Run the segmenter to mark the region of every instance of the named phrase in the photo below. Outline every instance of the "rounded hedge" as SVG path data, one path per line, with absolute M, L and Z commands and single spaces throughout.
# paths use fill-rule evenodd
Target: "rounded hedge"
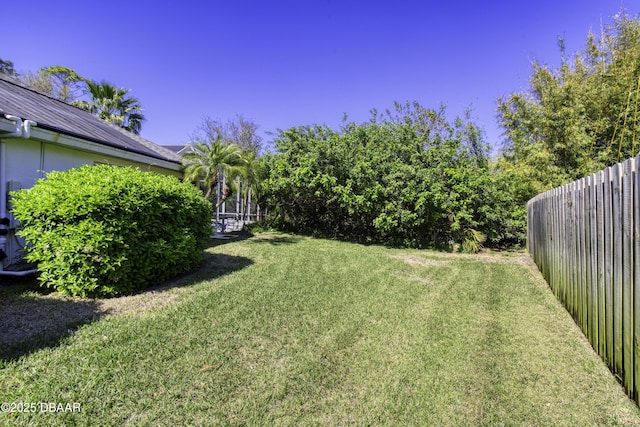
M 131 293 L 193 269 L 200 261 L 211 232 L 212 206 L 195 187 L 176 178 L 127 167 L 97 165 L 82 167 L 62 172 L 51 172 L 33 187 L 13 194 L 13 214 L 21 223 L 20 235 L 29 243 L 26 260 L 38 263 L 40 283 L 63 293 L 78 296 L 113 296 Z

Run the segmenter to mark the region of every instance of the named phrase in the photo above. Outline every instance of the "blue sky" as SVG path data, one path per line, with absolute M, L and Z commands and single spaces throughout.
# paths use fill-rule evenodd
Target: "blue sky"
M 611 0 L 471 1 L 357 1 L 353 0 L 281 1 L 113 1 L 107 2 L 34 0 L 15 4 L 14 13 L 3 18 L 0 58 L 13 61 L 17 71 L 36 71 L 43 66 L 64 65 L 93 80 L 105 80 L 127 89 L 142 102 L 146 118 L 141 135 L 159 144 L 185 144 L 206 116 L 225 120 L 239 113 L 256 122 L 265 141 L 271 139 L 266 133 L 295 126 L 316 123 L 338 127 L 345 112 L 355 122 L 368 121 L 372 107 L 382 111 L 393 106 L 393 101 L 417 101 L 425 107 L 437 108 L 443 102 L 451 119 L 469 107 L 476 122 L 485 130 L 487 142 L 498 147 L 502 136 L 496 120 L 497 98 L 527 88 L 533 59 L 552 65 L 559 64 L 558 35 L 565 38 L 568 53 L 580 50 L 590 28 L 597 34 L 623 6 L 634 17 L 640 12 L 638 2 Z

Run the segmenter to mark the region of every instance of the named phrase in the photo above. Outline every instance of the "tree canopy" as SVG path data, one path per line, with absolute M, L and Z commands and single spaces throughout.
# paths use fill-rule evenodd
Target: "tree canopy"
M 280 228 L 364 242 L 374 242 L 417 247 L 432 246 L 458 248 L 475 252 L 484 241 L 493 246 L 506 245 L 522 241 L 524 230 L 523 204 L 513 202 L 510 192 L 504 191 L 509 179 L 508 175 L 493 175 L 488 165 L 488 147 L 484 144 L 481 131 L 467 117 L 448 122 L 443 106 L 438 110 L 427 109 L 415 103 L 396 104 L 394 110 L 381 115 L 374 111 L 370 121 L 362 124 L 344 123 L 340 131 L 319 125 L 303 126 L 282 131 L 275 141 L 276 153 L 267 156 L 268 178 L 263 184 L 264 199 L 270 210 L 271 225 Z
M 482 131 L 467 114 L 450 122 L 443 107 L 431 110 L 416 103 L 395 104 L 395 108 L 381 114 L 374 110 L 368 123 L 344 122 L 338 130 L 315 124 L 281 130 L 274 139 L 275 152 L 259 158 L 262 142 L 254 122 L 238 115 L 228 121 L 206 118 L 191 138 L 191 153 L 184 156 L 185 179 L 204 184 L 209 199 L 222 174 L 228 179 L 240 174 L 256 188 L 263 172 L 266 177 L 261 186 L 260 200 L 269 211 L 270 225 L 280 228 L 360 241 L 424 247 L 433 246 L 477 250 L 480 245 L 501 246 L 524 243 L 526 201 L 540 192 L 584 176 L 638 154 L 640 135 L 640 20 L 620 13 L 597 35 L 589 31 L 582 51 L 568 56 L 563 40 L 559 40 L 560 65 L 556 67 L 534 61 L 529 89 L 498 99 L 498 120 L 504 131 L 505 141 L 497 161 L 492 160 Z M 139 101 L 126 91 L 104 82 L 84 80 L 92 100 L 75 100 L 74 104 L 138 134 L 143 118 Z M 69 92 L 68 86 L 78 82 L 71 69 L 48 67 L 49 84 L 58 81 L 57 94 Z M 12 62 L 0 60 L 0 72 L 15 73 Z
M 118 88 L 111 84 L 105 81 L 99 82 L 89 80 L 85 80 L 88 93 L 91 97 L 90 101 L 79 100 L 72 104 L 86 110 L 104 120 L 115 124 L 135 134 L 139 134 L 142 127 L 142 122 L 146 119 L 142 113 L 142 107 L 139 100 L 129 95 L 130 90 L 122 88 Z
M 599 37 L 589 32 L 583 50 L 570 57 L 566 55 L 564 42 L 560 40 L 561 65 L 556 68 L 534 62 L 529 89 L 499 100 L 499 122 L 505 130 L 506 141 L 502 154 L 501 167 L 520 176 L 522 183 L 527 183 L 531 195 L 590 174 L 639 153 L 640 123 L 640 21 L 621 13 L 614 17 L 613 23 L 605 27 Z
M 86 93 L 86 79 L 78 74 L 75 70 L 61 66 L 50 66 L 41 68 L 36 74 L 28 73 L 22 76 L 22 80 L 28 85 L 38 91 L 67 103 L 71 103 L 79 98 Z
M 205 198 L 212 200 L 216 186 L 224 179 L 230 182 L 236 177 L 247 175 L 247 167 L 249 163 L 245 156 L 245 152 L 240 146 L 233 144 L 223 144 L 220 140 L 191 144 L 188 151 L 183 155 L 182 162 L 184 173 L 184 180 L 190 182 L 203 186 L 205 191 Z M 224 202 L 230 194 L 230 186 L 221 196 L 221 200 L 215 201 L 218 205 Z
M 130 89 L 118 88 L 110 83 L 103 81 L 99 82 L 85 78 L 72 69 L 59 65 L 43 67 L 36 73 L 29 72 L 21 74 L 17 73 L 12 62 L 0 59 L 0 72 L 18 78 L 26 85 L 44 94 L 83 109 L 106 121 L 113 123 L 135 134 L 139 134 L 145 119 L 140 101 L 130 95 Z
M 12 61 L 8 60 L 4 60 L 0 57 L 0 73 L 6 74 L 12 76 L 16 76 L 17 74 Z
M 262 138 L 256 133 L 259 127 L 253 120 L 245 118 L 243 115 L 237 114 L 234 117 L 225 121 L 205 116 L 201 124 L 191 136 L 191 143 L 199 143 L 209 141 L 219 141 L 227 145 L 231 144 L 236 145 L 246 150 L 252 150 L 258 153 L 262 147 Z

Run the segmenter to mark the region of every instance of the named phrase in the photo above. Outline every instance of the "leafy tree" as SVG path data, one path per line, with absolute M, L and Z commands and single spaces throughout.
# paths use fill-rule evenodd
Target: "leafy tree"
M 259 127 L 254 121 L 245 118 L 241 115 L 237 114 L 234 118 L 224 121 L 217 119 L 213 119 L 207 116 L 191 138 L 193 142 L 216 141 L 221 141 L 225 144 L 234 144 L 247 150 L 260 151 L 262 138 L 256 133 Z
M 529 90 L 499 100 L 499 120 L 505 131 L 506 141 L 499 168 L 513 174 L 519 182 L 526 183 L 528 196 L 589 174 L 638 154 L 640 130 L 640 21 L 622 13 L 615 16 L 612 24 L 605 28 L 598 39 L 592 32 L 588 34 L 584 49 L 568 60 L 563 43 L 560 39 L 561 65 L 556 69 L 538 62 L 534 63 Z
M 189 145 L 190 149 L 183 155 L 182 162 L 184 170 L 184 180 L 198 184 L 202 184 L 204 187 L 206 200 L 211 200 L 218 184 L 224 178 L 226 182 L 231 183 L 235 177 L 245 175 L 248 162 L 244 155 L 245 153 L 241 146 L 233 144 L 226 145 L 218 140 L 216 141 L 202 142 Z M 218 202 L 218 206 L 222 204 L 231 193 L 228 186 L 224 192 L 223 197 Z
M 49 96 L 53 97 L 53 86 L 51 81 L 48 75 L 41 69 L 36 73 L 29 71 L 21 77 L 21 81 L 31 88 L 39 92 Z
M 75 70 L 59 65 L 42 68 L 52 79 L 55 93 L 57 98 L 69 102 L 78 98 L 86 91 L 85 85 L 87 80 L 76 72 Z
M 135 134 L 139 134 L 142 126 L 142 122 L 145 120 L 139 100 L 136 98 L 129 96 L 129 90 L 121 88 L 117 88 L 111 84 L 106 82 L 99 82 L 87 80 L 86 83 L 88 92 L 91 97 L 91 101 L 76 101 L 72 104 L 86 110 L 104 120 L 115 124 Z
M 0 73 L 6 74 L 12 76 L 17 76 L 17 72 L 15 70 L 13 62 L 9 60 L 4 60 L 0 57 Z
M 485 241 L 493 246 L 508 245 L 521 242 L 524 235 L 524 217 L 508 196 L 499 193 L 506 181 L 499 181 L 488 165 L 488 148 L 482 139 L 482 133 L 466 116 L 451 123 L 446 119 L 444 107 L 437 110 L 427 109 L 416 103 L 396 104 L 396 109 L 381 115 L 374 111 L 370 123 L 345 123 L 339 131 L 317 125 L 294 128 L 281 132 L 275 142 L 276 153 L 266 157 L 268 164 L 268 178 L 262 187 L 270 213 L 270 225 L 280 228 L 365 242 L 377 242 L 414 247 L 437 246 L 476 251 Z
M 65 102 L 70 103 L 80 98 L 86 91 L 86 79 L 81 76 L 75 71 L 69 68 L 61 66 L 51 66 L 42 68 L 35 74 L 31 73 L 27 73 L 22 79 L 26 84 L 38 91 Z
M 115 124 L 135 134 L 139 134 L 145 117 L 142 113 L 142 107 L 139 100 L 129 95 L 129 90 L 122 88 L 117 88 L 110 83 L 93 81 L 80 76 L 75 70 L 62 66 L 57 65 L 42 68 L 35 74 L 30 72 L 21 77 L 24 83 L 40 92 L 88 111 L 102 119 Z M 17 76 L 12 62 L 0 59 L 0 72 L 14 76 Z M 90 96 L 90 100 L 79 99 L 86 95 Z
M 243 172 L 241 176 L 242 184 L 241 189 L 241 193 L 244 200 L 244 206 L 248 206 L 249 198 L 253 196 L 259 205 L 262 188 L 262 184 L 265 178 L 266 173 L 264 161 L 257 154 L 255 150 L 244 150 L 244 158 L 246 162 L 243 168 Z M 250 212 L 246 212 L 247 216 Z

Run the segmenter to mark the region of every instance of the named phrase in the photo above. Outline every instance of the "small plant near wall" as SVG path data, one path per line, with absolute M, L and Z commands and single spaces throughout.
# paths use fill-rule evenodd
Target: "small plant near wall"
M 176 178 L 130 168 L 97 165 L 81 167 L 63 172 L 52 172 L 30 189 L 13 193 L 14 214 L 23 227 L 19 234 L 29 243 L 26 260 L 38 263 L 41 284 L 66 294 L 86 297 L 113 296 L 131 293 L 193 269 L 200 262 L 211 231 L 211 206 L 191 184 L 181 182 Z

